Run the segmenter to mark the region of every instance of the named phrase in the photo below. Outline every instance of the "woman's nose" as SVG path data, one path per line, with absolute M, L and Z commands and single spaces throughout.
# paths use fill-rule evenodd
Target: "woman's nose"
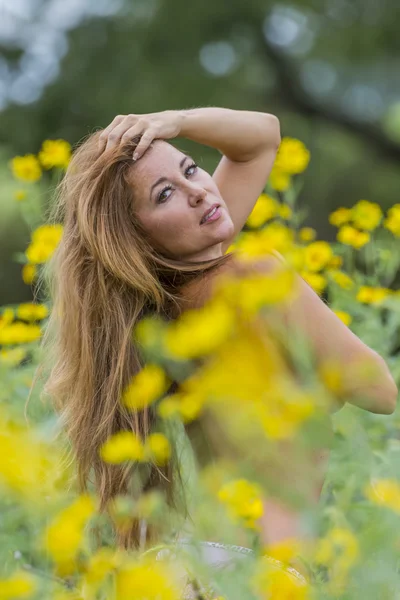
M 190 201 L 196 203 L 200 200 L 203 200 L 207 195 L 207 191 L 202 186 L 198 185 L 193 185 L 193 184 L 189 187 L 188 192 Z

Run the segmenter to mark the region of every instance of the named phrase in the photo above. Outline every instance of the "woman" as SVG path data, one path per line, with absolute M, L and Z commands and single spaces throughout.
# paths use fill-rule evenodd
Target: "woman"
M 271 114 L 208 107 L 196 109 L 137 115 L 118 115 L 105 130 L 91 135 L 76 149 L 66 174 L 58 189 L 57 200 L 50 220 L 64 223 L 64 235 L 51 263 L 51 293 L 53 308 L 44 340 L 52 367 L 45 389 L 62 415 L 77 461 L 80 487 L 86 489 L 92 471 L 102 510 L 113 497 L 129 490 L 130 467 L 110 465 L 99 459 L 99 449 L 111 435 L 122 429 L 132 430 L 146 438 L 157 418 L 150 409 L 132 415 L 119 402 L 122 391 L 144 364 L 139 351 L 132 343 L 131 332 L 138 321 L 146 314 L 158 314 L 174 320 L 184 309 L 201 306 L 212 293 L 219 274 L 241 269 L 233 253 L 225 253 L 240 231 L 267 181 L 280 143 L 279 120 Z M 389 414 L 395 409 L 397 389 L 383 359 L 360 341 L 322 301 L 301 278 L 297 276 L 298 297 L 285 310 L 286 323 L 300 323 L 320 359 L 331 357 L 354 363 L 369 361 L 377 372 L 376 385 L 367 387 L 361 380 L 349 382 L 346 394 L 356 405 L 376 413 Z M 264 542 L 269 543 L 298 534 L 298 514 L 269 499 L 263 525 Z M 191 158 L 164 140 L 179 136 L 217 148 L 223 155 L 212 176 L 196 165 Z M 150 471 L 145 489 L 164 487 L 172 503 L 171 470 L 169 466 Z M 260 272 L 270 272 L 279 266 L 282 258 L 278 254 L 253 263 L 252 268 Z M 138 545 L 140 536 L 138 524 L 127 534 L 119 533 L 119 543 L 127 547 Z M 313 501 L 318 502 L 327 454 L 322 450 L 316 464 L 321 467 L 321 477 Z

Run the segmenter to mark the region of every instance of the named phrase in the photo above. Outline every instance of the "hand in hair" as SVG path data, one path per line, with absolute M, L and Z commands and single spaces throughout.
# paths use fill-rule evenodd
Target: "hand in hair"
M 167 110 L 167 111 L 145 114 L 140 114 L 118 115 L 113 120 L 104 130 L 99 137 L 99 148 L 103 150 L 107 150 L 115 145 L 128 142 L 136 136 L 141 135 L 141 139 L 137 146 L 133 155 L 133 159 L 136 160 L 141 157 L 154 139 L 169 139 L 179 136 L 183 118 L 182 111 L 176 110 Z

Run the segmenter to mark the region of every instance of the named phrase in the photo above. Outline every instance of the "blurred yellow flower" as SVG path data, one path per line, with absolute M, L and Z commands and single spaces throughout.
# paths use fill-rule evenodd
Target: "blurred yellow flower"
M 252 528 L 256 528 L 256 521 L 263 515 L 262 492 L 261 488 L 256 484 L 252 483 L 245 479 L 237 479 L 224 484 L 220 489 L 218 493 L 218 499 L 226 505 L 230 515 L 233 520 L 239 520 L 247 527 Z
M 16 322 L 0 327 L 0 344 L 5 345 L 23 344 L 34 341 L 40 338 L 42 333 L 40 326 L 33 324 L 28 324 L 21 322 Z
M 370 240 L 370 234 L 366 232 L 359 231 L 350 225 L 343 225 L 339 230 L 337 234 L 337 240 L 345 245 L 349 245 L 353 247 L 358 249 L 367 244 Z
M 223 287 L 218 287 L 218 291 L 227 302 L 232 306 L 241 308 L 248 314 L 256 314 L 262 306 L 278 304 L 286 300 L 295 293 L 295 273 L 293 269 L 285 266 L 284 268 L 278 268 L 269 274 L 259 273 L 248 275 L 239 279 L 225 279 Z
M 337 271 L 333 270 L 329 272 L 329 274 L 333 281 L 339 285 L 342 289 L 347 289 L 345 290 L 351 289 L 354 285 L 354 281 L 345 273 L 341 271 Z
M 15 348 L 7 350 L 5 349 L 0 350 L 0 363 L 7 365 L 11 367 L 18 365 L 27 355 L 27 350 L 20 348 Z
M 246 220 L 246 224 L 248 227 L 255 228 L 261 227 L 264 223 L 270 220 L 275 217 L 278 213 L 279 209 L 279 204 L 277 200 L 267 194 L 263 193 L 259 197 L 252 211 Z
M 22 270 L 22 278 L 25 284 L 30 285 L 28 284 L 34 283 L 33 282 L 37 276 L 37 269 L 36 265 L 27 263 L 28 264 L 23 265 Z
M 300 229 L 298 233 L 300 241 L 305 242 L 310 242 L 314 240 L 316 236 L 316 230 L 310 227 L 304 227 Z
M 392 293 L 391 289 L 379 287 L 361 286 L 358 291 L 356 298 L 359 302 L 367 304 L 377 303 L 381 301 Z
M 23 181 L 34 183 L 40 179 L 42 175 L 42 172 L 40 164 L 37 158 L 34 154 L 28 154 L 24 156 L 16 156 L 11 160 L 10 165 L 14 177 Z
M 199 416 L 202 410 L 205 400 L 204 395 L 199 392 L 183 393 L 184 392 L 169 395 L 160 402 L 157 408 L 158 414 L 163 418 L 167 419 L 171 417 L 179 416 L 185 424 L 186 423 L 191 422 Z
M 375 504 L 387 507 L 400 514 L 400 485 L 395 479 L 382 479 L 384 478 L 374 480 L 364 488 L 364 493 L 369 500 Z
M 27 196 L 27 192 L 24 190 L 17 190 L 14 194 L 14 198 L 16 201 L 20 201 L 24 200 Z
M 17 317 L 22 320 L 29 321 L 34 321 L 41 320 L 48 316 L 49 312 L 47 306 L 44 304 L 26 303 L 22 303 L 17 308 Z
M 144 447 L 144 456 L 145 460 L 153 461 L 158 465 L 162 466 L 167 463 L 171 455 L 171 447 L 169 441 L 165 435 L 161 433 L 152 433 L 146 440 Z
M 32 233 L 31 238 L 33 242 L 51 245 L 55 247 L 61 239 L 63 232 L 63 225 L 59 224 L 43 224 L 35 229 Z
M 102 459 L 106 462 L 116 464 L 129 460 L 136 461 L 144 460 L 144 448 L 142 443 L 138 437 L 131 431 L 120 431 L 108 438 L 108 439 L 101 447 L 99 453 Z
M 349 326 L 352 321 L 352 318 L 350 314 L 344 311 L 338 310 L 334 310 L 333 312 L 340 318 L 345 325 Z
M 58 167 L 66 169 L 70 161 L 71 155 L 71 145 L 65 140 L 59 139 L 57 140 L 45 140 L 42 145 L 42 148 L 38 154 L 39 159 L 44 168 L 49 169 L 54 167 Z
M 371 202 L 367 200 L 360 200 L 351 208 L 352 216 L 352 221 L 357 228 L 372 231 L 380 224 L 383 214 L 381 207 L 376 203 Z
M 340 268 L 343 264 L 343 258 L 340 256 L 335 256 L 337 255 L 333 256 L 330 262 L 327 267 L 327 268 L 332 269 L 336 269 Z
M 316 547 L 314 559 L 319 564 L 327 566 L 334 566 L 336 571 L 343 571 L 347 572 L 357 560 L 359 556 L 359 544 L 357 539 L 353 533 L 349 529 L 340 527 L 334 527 L 329 531 L 325 537 L 319 540 Z
M 312 600 L 310 585 L 302 575 L 286 569 L 284 565 L 279 563 L 272 565 L 267 556 L 261 558 L 252 578 L 252 586 L 258 597 L 263 600 Z
M 329 214 L 329 222 L 334 226 L 339 227 L 350 221 L 352 217 L 352 209 L 350 208 L 340 207 Z
M 287 220 L 289 220 L 292 216 L 293 212 L 289 205 L 285 204 L 281 204 L 279 208 L 279 215 L 282 219 Z
M 310 153 L 304 144 L 304 143 L 297 139 L 288 137 L 284 137 L 281 142 L 278 151 L 274 165 L 275 166 L 285 173 L 294 174 L 302 173 L 308 166 L 310 159 Z
M 114 550 L 108 547 L 102 547 L 95 552 L 95 553 L 88 557 L 87 564 L 82 579 L 83 598 L 95 598 L 100 586 L 103 582 L 106 576 L 118 566 L 119 560 L 118 553 Z
M 282 562 L 286 564 L 289 564 L 291 560 L 300 554 L 303 550 L 303 543 L 297 538 L 286 538 L 281 541 L 271 544 L 265 547 L 263 551 L 266 555 Z
M 235 315 L 233 311 L 226 303 L 214 299 L 199 309 L 187 310 L 175 321 L 171 323 L 166 332 L 165 337 L 165 343 L 166 347 L 173 356 L 180 358 L 190 358 L 199 357 L 212 352 L 223 342 L 230 336 L 234 327 Z
M 13 322 L 14 318 L 14 312 L 12 308 L 5 308 L 0 316 L 0 328 Z
M 63 228 L 61 224 L 49 225 L 44 225 L 40 226 L 32 232 L 31 238 L 31 242 L 25 252 L 28 262 L 34 265 L 46 262 L 52 255 L 62 236 Z
M 142 409 L 155 401 L 167 391 L 171 383 L 164 370 L 158 364 L 147 363 L 132 379 L 128 386 L 124 389 L 121 402 L 130 409 Z
M 12 575 L 6 578 L 0 578 L 0 600 L 13 600 L 25 598 L 31 598 L 33 594 L 37 591 L 38 586 L 38 582 L 37 578 L 21 569 L 17 569 Z
M 134 559 L 130 559 L 120 566 L 115 576 L 115 600 L 126 600 L 129 598 L 140 600 L 176 600 L 183 597 L 183 590 L 179 589 L 178 579 L 175 576 L 170 564 L 166 565 L 159 561 L 149 559 L 136 562 Z
M 283 171 L 278 167 L 275 164 L 270 173 L 269 182 L 272 188 L 276 191 L 282 192 L 287 190 L 290 186 L 291 182 L 291 178 L 290 174 Z
M 93 498 L 87 494 L 81 494 L 73 503 L 58 513 L 46 529 L 42 538 L 42 543 L 43 547 L 51 556 L 56 565 L 56 572 L 58 576 L 64 576 L 73 574 L 77 566 L 76 562 L 78 553 L 84 543 L 85 526 L 87 522 L 96 511 L 96 506 Z
M 317 368 L 317 372 L 327 390 L 336 396 L 342 396 L 345 391 L 345 376 L 343 364 L 336 360 L 332 359 L 326 359 L 321 361 Z
M 333 256 L 333 252 L 331 247 L 328 242 L 320 241 L 316 241 L 308 245 L 304 250 L 304 265 L 305 269 L 315 272 L 321 270 L 329 263 Z
M 387 210 L 387 218 L 383 221 L 383 226 L 390 231 L 394 235 L 397 237 L 400 237 L 400 204 L 396 204 Z
M 302 269 L 299 273 L 302 278 L 310 285 L 317 294 L 321 294 L 327 286 L 327 282 L 326 278 L 322 275 L 318 273 L 313 273 Z

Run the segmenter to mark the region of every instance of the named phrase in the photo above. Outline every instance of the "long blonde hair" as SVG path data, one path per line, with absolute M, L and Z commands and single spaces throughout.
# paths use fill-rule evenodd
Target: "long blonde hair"
M 99 153 L 98 146 L 100 130 L 90 134 L 75 148 L 68 169 L 55 191 L 54 200 L 48 212 L 47 223 L 63 223 L 63 236 L 53 255 L 43 271 L 41 282 L 46 285 L 51 305 L 51 311 L 41 343 L 45 381 L 41 398 L 49 397 L 62 422 L 76 460 L 79 490 L 87 491 L 89 482 L 94 483 L 101 511 L 108 510 L 108 502 L 117 495 L 129 493 L 129 479 L 136 467 L 134 463 L 118 465 L 107 464 L 99 457 L 99 448 L 113 434 L 121 430 L 133 431 L 144 439 L 154 427 L 157 417 L 152 408 L 134 412 L 125 408 L 120 401 L 122 391 L 143 366 L 145 360 L 132 340 L 132 331 L 143 315 L 156 314 L 171 320 L 179 314 L 179 286 L 225 262 L 230 254 L 209 261 L 188 262 L 164 257 L 157 252 L 135 216 L 133 180 L 135 176 L 135 163 L 130 158 L 141 136 L 106 153 Z M 154 488 L 163 488 L 169 502 L 173 504 L 177 467 L 173 458 L 164 468 L 150 465 L 144 491 Z M 116 531 L 118 544 L 126 548 L 139 546 L 139 523 L 134 521 L 129 531 Z M 89 479 L 93 470 L 94 480 Z

